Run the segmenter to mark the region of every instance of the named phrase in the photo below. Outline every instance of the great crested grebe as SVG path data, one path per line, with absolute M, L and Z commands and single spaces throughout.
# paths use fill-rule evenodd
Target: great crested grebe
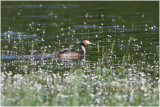
M 84 39 L 81 43 L 80 45 L 81 49 L 81 51 L 76 51 L 70 48 L 71 49 L 66 48 L 68 49 L 63 49 L 58 52 L 57 51 L 57 55 L 59 58 L 70 59 L 78 59 L 85 58 L 86 51 L 85 48 L 86 45 L 89 44 L 95 45 L 95 44 L 86 39 Z

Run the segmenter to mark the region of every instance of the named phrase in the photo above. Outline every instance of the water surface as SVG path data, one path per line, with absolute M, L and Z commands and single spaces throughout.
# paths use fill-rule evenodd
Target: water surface
M 59 75 L 65 77 L 62 75 L 68 75 L 70 79 L 74 82 L 74 75 L 80 72 L 84 73 L 86 70 L 88 73 L 88 81 L 94 81 L 89 79 L 89 78 L 93 77 L 97 79 L 101 77 L 103 79 L 98 81 L 101 83 L 106 83 L 101 86 L 109 86 L 110 82 L 112 89 L 108 92 L 113 93 L 109 95 L 107 94 L 98 95 L 101 91 L 88 92 L 93 98 L 94 100 L 91 100 L 90 96 L 83 105 L 91 105 L 92 101 L 97 102 L 93 104 L 96 105 L 158 105 L 158 98 L 156 92 L 158 84 L 158 57 L 159 41 L 158 37 L 159 33 L 159 3 L 150 1 L 144 2 L 128 2 L 124 1 L 118 2 L 84 2 L 80 1 L 76 2 L 55 2 L 51 1 L 45 2 L 36 2 L 32 1 L 24 2 L 4 2 L 3 0 L 1 7 L 2 30 L 1 28 L 1 56 L 2 60 L 1 64 L 2 76 L 4 75 L 3 80 L 7 79 L 5 76 L 10 74 L 14 81 L 16 81 L 13 76 L 22 75 L 25 82 L 26 78 L 24 76 L 29 77 L 29 74 L 33 72 L 40 72 L 53 73 L 45 75 L 47 79 L 51 75 Z M 86 52 L 86 62 L 79 60 L 62 60 L 49 56 L 54 52 L 66 47 L 67 49 L 70 44 L 74 45 L 73 49 L 78 50 L 80 48 L 79 44 L 84 38 L 88 39 L 94 43 L 96 43 L 96 46 L 86 45 L 87 54 Z M 142 100 L 138 99 L 134 102 L 132 98 L 137 99 L 137 94 L 132 94 L 128 87 L 135 87 L 140 90 L 143 89 L 146 91 L 138 91 L 143 96 Z M 41 104 L 37 103 L 39 105 L 55 105 L 53 104 L 62 105 L 56 101 L 54 104 L 50 103 L 49 104 L 45 102 Z M 114 98 L 113 94 L 127 99 L 124 101 Z M 30 50 L 36 50 L 35 54 L 39 55 L 35 57 L 31 57 Z M 147 98 L 151 95 L 155 99 L 147 103 Z M 18 103 L 13 103 L 16 105 L 28 105 L 28 103 L 21 103 L 17 100 Z M 133 81 L 125 87 L 125 82 L 123 85 L 124 80 L 127 82 Z M 124 93 L 126 97 L 121 95 L 126 89 L 129 94 Z M 4 97 L 3 97 L 6 102 L 13 102 Z M 104 99 L 109 102 L 99 102 L 98 101 Z M 115 91 L 115 88 L 120 86 L 122 88 L 116 88 L 121 91 Z M 62 99 L 57 99 L 57 101 L 65 101 L 62 96 Z M 87 91 L 82 87 L 81 92 L 84 89 L 84 93 Z M 75 103 L 75 105 L 81 105 L 81 103 Z M 68 103 L 70 105 L 74 105 L 74 103 Z M 141 84 L 137 85 L 139 80 Z M 84 83 L 85 79 L 81 78 Z M 101 93 L 105 93 L 104 89 Z M 113 101 L 112 104 L 108 101 Z M 64 106 L 67 103 L 63 102 Z M 63 85 L 58 83 L 57 83 L 57 85 Z M 151 93 L 148 89 L 153 91 Z M 86 97 L 84 96 L 79 97 L 80 98 Z M 141 78 L 140 81 L 137 77 Z M 94 88 L 98 87 L 97 84 Z M 56 98 L 57 94 L 54 93 Z M 85 82 L 88 84 L 94 84 Z M 71 88 L 67 89 L 71 91 Z M 131 100 L 127 100 L 128 97 Z M 36 106 L 36 103 L 32 104 Z

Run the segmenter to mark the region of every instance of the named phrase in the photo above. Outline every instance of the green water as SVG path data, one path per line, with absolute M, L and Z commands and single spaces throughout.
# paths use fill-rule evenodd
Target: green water
M 60 2 L 48 1 L 42 2 L 28 1 L 16 2 L 18 1 L 11 2 L 3 1 L 1 4 L 1 62 L 2 85 L 2 104 L 5 105 L 81 105 L 130 105 L 158 105 L 158 88 L 159 64 L 158 60 L 159 40 L 159 2 L 153 1 L 128 2 L 124 1 L 114 2 L 109 1 L 93 2 L 72 1 Z M 50 57 L 45 58 L 39 57 L 32 58 L 16 57 L 18 55 L 22 55 L 26 56 L 30 54 L 29 50 L 37 50 L 36 54 L 50 54 L 63 48 L 67 48 L 70 43 L 74 45 L 73 49 L 77 51 L 80 47 L 79 44 L 84 38 L 88 39 L 94 43 L 96 43 L 96 46 L 88 45 L 86 47 L 86 62 L 79 60 L 72 60 L 72 61 L 57 59 Z M 37 96 L 32 97 L 28 102 L 27 98 L 32 96 L 27 96 L 27 90 L 31 95 L 35 92 Z M 55 87 L 53 92 L 51 87 Z M 19 94 L 15 95 L 15 90 Z M 25 87 L 30 87 L 29 89 L 25 89 Z M 14 89 L 11 91 L 11 87 Z M 57 87 L 62 87 L 61 89 Z

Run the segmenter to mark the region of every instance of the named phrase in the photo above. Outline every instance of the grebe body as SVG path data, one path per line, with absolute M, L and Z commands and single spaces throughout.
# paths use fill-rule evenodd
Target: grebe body
M 85 40 L 82 41 L 80 45 L 81 51 L 76 51 L 70 48 L 60 50 L 57 54 L 57 55 L 59 58 L 68 59 L 84 59 L 85 57 L 86 52 L 85 47 L 88 43 L 89 44 L 96 45 L 94 43 L 90 42 L 90 41 L 85 39 Z

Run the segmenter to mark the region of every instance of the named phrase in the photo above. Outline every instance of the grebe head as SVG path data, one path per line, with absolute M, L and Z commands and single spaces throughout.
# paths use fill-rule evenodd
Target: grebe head
M 81 43 L 81 45 L 86 46 L 88 44 L 95 45 L 95 44 L 86 39 L 84 39 Z
M 69 47 L 69 49 L 73 49 L 71 48 L 75 45 L 70 44 Z

